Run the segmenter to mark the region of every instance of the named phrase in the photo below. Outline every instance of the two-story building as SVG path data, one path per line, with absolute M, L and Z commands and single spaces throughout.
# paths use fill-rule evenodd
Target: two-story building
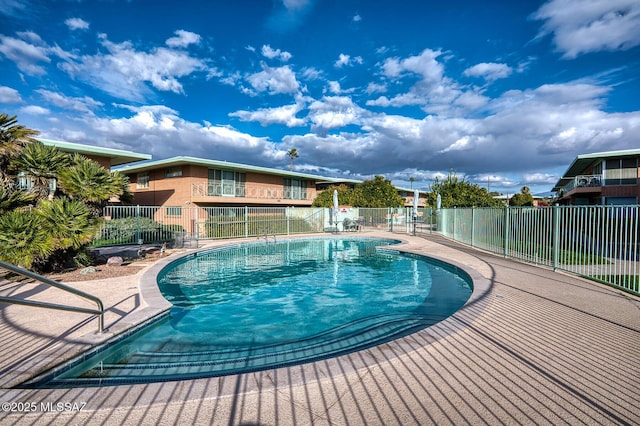
M 35 138 L 46 146 L 54 146 L 60 151 L 73 154 L 74 153 L 80 154 L 87 158 L 95 161 L 108 170 L 113 167 L 144 160 L 149 160 L 153 157 L 149 154 L 138 153 L 126 150 L 98 147 L 82 144 L 39 138 Z
M 320 188 L 329 184 L 357 184 L 357 180 L 334 179 L 310 174 L 222 161 L 183 156 L 125 166 L 117 169 L 130 178 L 130 190 L 134 195 L 134 204 L 156 206 L 183 206 L 192 204 L 202 207 L 229 206 L 311 206 Z
M 625 150 L 578 155 L 552 190 L 556 195 L 555 202 L 561 205 L 634 205 L 639 203 L 640 197 L 640 171 L 639 167 L 640 157 L 640 149 Z
M 103 167 L 108 170 L 115 166 L 151 159 L 151 155 L 124 150 L 98 147 L 82 144 L 39 138 L 35 138 L 45 146 L 51 146 L 56 148 L 60 151 L 70 154 L 79 154 L 98 163 Z M 27 176 L 23 173 L 18 173 L 18 186 L 26 191 L 34 185 L 34 178 Z M 57 180 L 53 178 L 49 180 L 49 191 L 55 192 L 57 185 Z

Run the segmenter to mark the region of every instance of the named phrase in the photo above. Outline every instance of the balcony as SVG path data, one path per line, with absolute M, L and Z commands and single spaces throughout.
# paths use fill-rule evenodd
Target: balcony
M 246 184 L 221 184 L 211 183 L 191 183 L 191 195 L 195 202 L 231 202 L 272 201 L 278 203 L 308 205 L 313 201 L 313 195 L 305 188 L 301 188 L 278 186 L 270 186 Z
M 566 194 L 578 188 L 584 188 L 579 192 L 600 192 L 602 185 L 602 175 L 577 175 L 566 185 L 562 188 L 562 192 Z

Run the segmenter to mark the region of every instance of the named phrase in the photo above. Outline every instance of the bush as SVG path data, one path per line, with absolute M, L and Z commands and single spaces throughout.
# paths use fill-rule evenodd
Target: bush
M 93 242 L 93 246 L 100 246 L 125 244 L 138 244 L 138 238 L 142 239 L 144 243 L 160 243 L 173 240 L 174 233 L 184 231 L 183 227 L 179 225 L 163 225 L 151 219 L 143 217 L 129 217 L 119 219 L 107 220 L 102 223 L 102 226 Z
M 225 238 L 244 237 L 246 232 L 247 236 L 259 236 L 267 234 L 272 235 L 285 235 L 288 233 L 299 233 L 312 232 L 313 228 L 308 222 L 301 218 L 288 218 L 282 214 L 266 215 L 249 216 L 246 221 L 242 218 L 234 218 L 231 220 L 227 217 L 210 217 L 205 224 L 207 237 L 215 239 Z

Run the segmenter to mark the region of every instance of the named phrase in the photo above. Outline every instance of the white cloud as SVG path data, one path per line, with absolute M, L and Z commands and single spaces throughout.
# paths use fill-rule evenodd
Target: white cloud
M 415 81 L 416 75 L 421 78 L 411 86 L 408 92 L 397 94 L 393 96 L 381 96 L 376 99 L 367 101 L 367 105 L 373 106 L 388 107 L 420 106 L 427 114 L 438 114 L 446 116 L 459 116 L 483 106 L 488 100 L 482 96 L 462 87 L 455 81 L 445 75 L 443 64 L 437 61 L 443 52 L 425 49 L 418 55 L 402 58 L 396 57 L 386 58 L 380 66 L 384 76 L 392 82 L 398 83 L 404 80 Z
M 195 33 L 183 30 L 175 30 L 176 37 L 172 37 L 166 40 L 166 45 L 172 48 L 185 48 L 192 44 L 200 44 L 201 36 Z
M 303 23 L 305 18 L 313 8 L 314 2 L 313 0 L 282 0 L 282 7 L 278 7 L 276 2 L 272 15 L 267 19 L 267 26 L 272 30 L 281 33 L 289 31 L 298 27 Z
M 50 48 L 43 43 L 39 36 L 31 32 L 17 33 L 20 38 L 16 38 L 0 35 L 0 52 L 15 63 L 20 70 L 30 75 L 43 75 L 47 73 L 42 65 L 51 62 L 49 55 L 51 53 Z
M 135 107 L 119 105 L 132 113 L 120 118 L 90 118 L 83 121 L 91 127 L 92 138 L 98 145 L 149 153 L 158 159 L 181 155 L 189 155 L 201 158 L 210 158 L 258 165 L 268 163 L 272 164 L 282 155 L 276 145 L 268 139 L 256 137 L 239 131 L 228 125 L 214 125 L 210 123 L 201 124 L 187 121 L 181 118 L 176 110 L 160 105 Z
M 286 66 L 274 68 L 269 67 L 265 64 L 263 64 L 263 70 L 257 73 L 251 75 L 246 79 L 257 92 L 267 92 L 270 94 L 279 94 L 296 93 L 300 86 L 294 73 L 289 66 Z
M 341 53 L 339 56 L 338 60 L 334 63 L 334 67 L 341 68 L 345 66 L 352 66 L 355 64 L 362 64 L 363 62 L 363 58 L 359 56 L 353 57 L 353 58 L 349 55 Z
M 161 91 L 170 91 L 176 93 L 183 93 L 183 87 L 179 79 L 195 72 L 208 70 L 205 63 L 183 51 L 159 47 L 146 52 L 136 50 L 131 42 L 113 43 L 105 38 L 102 42 L 103 46 L 108 50 L 108 54 L 85 55 L 74 61 L 69 61 L 59 66 L 73 77 L 80 78 L 117 98 L 136 101 L 141 101 L 151 94 L 145 83 L 149 83 L 154 88 Z
M 2 0 L 0 3 L 0 13 L 17 19 L 24 18 L 25 11 L 29 10 L 32 6 L 28 0 Z
M 383 93 L 387 92 L 388 89 L 386 84 L 370 83 L 369 83 L 364 91 L 368 94 Z
M 436 51 L 429 49 L 425 49 L 420 55 L 408 57 L 404 59 L 396 58 L 390 58 L 386 59 L 382 67 L 384 74 L 390 78 L 396 78 L 408 72 L 421 75 L 424 81 L 433 82 L 437 82 L 442 80 L 444 72 L 444 67 L 436 60 L 442 53 L 440 50 Z
M 522 175 L 522 183 L 529 185 L 545 185 L 554 186 L 560 177 L 554 174 L 544 173 L 526 173 Z
M 265 126 L 272 124 L 282 124 L 288 127 L 296 127 L 305 125 L 305 120 L 297 117 L 296 114 L 300 112 L 304 106 L 302 103 L 300 103 L 278 107 L 270 108 L 262 108 L 255 111 L 238 111 L 228 114 L 232 117 L 237 117 L 243 121 L 256 121 Z
M 556 47 L 562 53 L 564 58 L 571 59 L 583 54 L 592 52 L 626 50 L 640 45 L 640 3 L 636 0 L 551 0 L 543 5 L 532 15 L 534 19 L 545 21 L 538 37 L 553 33 L 553 40 Z
M 312 129 L 320 131 L 322 133 L 329 129 L 342 127 L 359 122 L 360 118 L 364 115 L 365 111 L 361 108 L 354 104 L 351 98 L 343 96 L 325 96 L 322 100 L 313 102 L 309 107 L 309 113 L 308 117 L 312 123 Z
M 83 97 L 69 97 L 59 93 L 43 89 L 37 89 L 36 92 L 40 94 L 44 99 L 46 101 L 54 105 L 68 110 L 91 113 L 96 108 L 103 106 L 103 103 L 95 100 L 87 96 Z
M 362 18 L 359 14 L 357 14 L 353 16 L 352 20 L 355 22 L 359 22 L 363 19 Z
M 339 94 L 342 92 L 340 84 L 338 81 L 329 81 L 329 91 L 334 94 Z
M 286 8 L 290 10 L 296 10 L 301 9 L 309 5 L 310 4 L 310 0 L 282 0 L 282 2 L 285 7 Z
M 499 79 L 508 77 L 513 72 L 512 68 L 505 64 L 497 63 L 480 63 L 466 69 L 463 74 L 467 76 L 478 77 L 483 78 L 489 82 L 492 82 Z
M 80 18 L 67 18 L 69 19 L 65 20 L 65 24 L 67 25 L 70 30 L 85 30 L 89 28 L 89 23 Z
M 17 90 L 7 86 L 0 86 L 0 103 L 10 104 L 21 103 L 22 99 L 20 94 Z
M 262 55 L 267 58 L 272 59 L 276 58 L 284 62 L 286 62 L 292 58 L 291 53 L 284 51 L 279 50 L 281 49 L 272 49 L 270 45 L 263 45 L 261 51 Z
M 322 77 L 323 72 L 313 67 L 308 67 L 303 69 L 301 75 L 303 79 L 308 80 L 316 80 Z
M 350 56 L 345 54 L 340 53 L 339 58 L 335 63 L 334 65 L 339 68 L 343 66 L 348 65 L 350 60 Z
M 471 91 L 467 91 L 462 93 L 455 99 L 453 103 L 453 107 L 457 106 L 461 107 L 466 111 L 473 111 L 478 110 L 482 108 L 490 102 L 490 98 Z
M 39 106 L 31 105 L 32 106 L 27 106 L 20 109 L 20 112 L 24 114 L 31 115 L 48 115 L 50 114 L 50 110 Z

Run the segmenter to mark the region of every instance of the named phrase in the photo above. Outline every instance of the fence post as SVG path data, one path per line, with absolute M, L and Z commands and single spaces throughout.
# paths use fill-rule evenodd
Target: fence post
M 140 205 L 136 205 L 136 234 L 137 238 L 136 239 L 138 243 L 139 245 L 140 243 L 141 236 L 140 221 Z
M 200 209 L 196 206 L 193 207 L 194 211 L 194 225 L 195 223 L 194 230 L 196 243 L 196 247 L 198 247 L 199 243 L 200 227 L 198 214 L 199 210 Z
M 430 232 L 428 233 L 432 234 L 433 230 L 433 209 L 431 208 L 429 208 L 429 220 L 430 218 L 429 224 L 429 228 Z
M 475 225 L 475 207 L 472 206 L 471 211 L 471 216 L 470 235 L 471 233 L 470 238 L 471 247 L 475 246 L 474 245 Z
M 457 210 L 455 206 L 453 208 L 453 223 L 452 230 L 453 240 L 456 241 L 456 222 Z
M 244 214 L 245 232 L 245 238 L 248 238 L 248 206 L 245 206 L 244 209 Z
M 388 208 L 387 211 L 388 211 L 389 219 L 389 228 L 390 232 L 393 232 L 393 221 L 394 217 L 393 216 L 393 212 L 392 208 Z
M 505 258 L 510 256 L 509 255 L 509 249 L 510 227 L 510 218 L 509 205 L 505 206 L 504 215 L 504 228 L 503 232 L 504 236 L 504 246 L 503 253 Z
M 553 214 L 552 216 L 553 220 L 552 235 L 553 240 L 552 247 L 553 269 L 554 271 L 558 269 L 559 253 L 559 223 L 560 225 L 559 209 L 558 205 L 554 205 L 552 210 Z
M 286 224 L 287 234 L 288 235 L 290 235 L 290 216 L 289 211 L 290 207 L 285 207 Z

